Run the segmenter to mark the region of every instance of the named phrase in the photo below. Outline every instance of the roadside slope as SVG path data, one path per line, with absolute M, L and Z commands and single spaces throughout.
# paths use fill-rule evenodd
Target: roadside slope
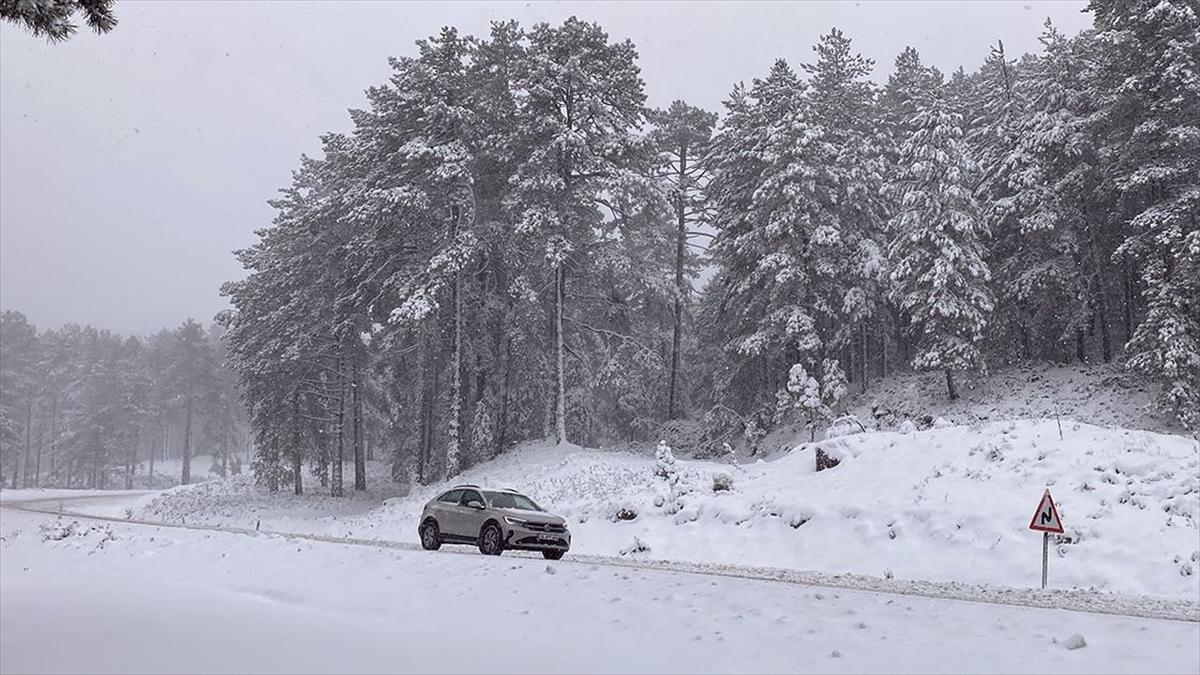
M 1200 601 L 1200 460 L 1195 441 L 1176 436 L 1066 422 L 1060 440 L 1056 421 L 1041 420 L 948 427 L 913 433 L 875 432 L 799 446 L 769 461 L 738 466 L 679 460 L 680 488 L 674 496 L 654 473 L 654 461 L 639 454 L 529 445 L 469 470 L 449 483 L 415 488 L 411 494 L 379 502 L 349 501 L 336 512 L 322 514 L 309 497 L 266 496 L 247 483 L 218 482 L 171 492 L 147 504 L 136 516 L 148 521 L 202 523 L 416 543 L 416 518 L 424 502 L 452 483 L 469 482 L 520 489 L 568 519 L 574 535 L 574 553 L 787 569 L 912 580 L 1034 588 L 1040 579 L 1040 536 L 1025 529 L 1043 489 L 1052 489 L 1068 531 L 1055 541 L 1050 568 L 1051 586 Z M 816 473 L 816 448 L 841 459 L 839 467 Z M 713 476 L 722 474 L 732 477 L 732 490 L 714 491 Z

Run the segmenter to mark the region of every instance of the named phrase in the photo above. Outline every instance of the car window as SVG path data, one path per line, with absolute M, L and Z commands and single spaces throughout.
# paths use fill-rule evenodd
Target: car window
M 436 499 L 440 502 L 455 504 L 459 502 L 464 491 L 464 490 L 452 490 L 442 495 Z
M 529 498 L 520 494 L 508 492 L 489 492 L 485 493 L 489 504 L 495 508 L 516 509 L 534 511 L 541 511 L 544 510 Z
M 472 501 L 478 501 L 483 504 L 483 500 L 478 492 L 471 490 L 465 490 L 462 497 L 461 504 L 465 506 Z

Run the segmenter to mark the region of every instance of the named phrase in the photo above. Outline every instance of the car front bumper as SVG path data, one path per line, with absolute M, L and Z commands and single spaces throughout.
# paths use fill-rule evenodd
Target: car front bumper
M 519 524 L 505 525 L 505 547 L 514 550 L 556 550 L 565 551 L 569 550 L 571 541 L 570 531 L 552 532 L 531 529 Z

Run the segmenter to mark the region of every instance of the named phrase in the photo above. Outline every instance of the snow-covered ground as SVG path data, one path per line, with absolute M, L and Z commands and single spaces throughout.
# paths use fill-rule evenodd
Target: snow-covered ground
M 0 671 L 7 672 L 795 672 L 1197 672 L 1200 668 L 1200 624 L 1106 616 L 813 588 L 767 582 L 545 561 L 521 556 L 450 555 L 125 524 L 81 521 L 4 510 L 0 535 Z
M 570 521 L 575 553 L 746 565 L 934 581 L 975 583 L 1030 588 L 1040 582 L 1040 535 L 1026 528 L 1044 488 L 1051 488 L 1068 531 L 1053 543 L 1050 565 L 1050 586 L 1200 601 L 1200 454 L 1195 441 L 1177 436 L 1064 422 L 1061 439 L 1054 419 L 948 427 L 913 433 L 873 432 L 802 446 L 768 461 L 739 466 L 678 460 L 684 494 L 668 502 L 666 484 L 653 476 L 654 460 L 638 454 L 541 446 L 523 447 L 451 480 L 519 488 Z M 410 495 L 377 501 L 374 494 L 339 501 L 323 496 L 265 495 L 245 478 L 175 489 L 160 497 L 144 497 L 135 517 L 162 522 L 206 523 L 265 530 L 416 542 L 416 519 L 424 502 L 450 483 L 414 489 Z M 816 473 L 815 447 L 842 459 L 840 466 Z M 713 476 L 724 473 L 732 477 L 732 490 L 713 492 Z M 650 550 L 629 553 L 636 540 Z

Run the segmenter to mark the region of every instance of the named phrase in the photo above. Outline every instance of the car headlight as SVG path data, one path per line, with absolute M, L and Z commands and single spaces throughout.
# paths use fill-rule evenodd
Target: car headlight
M 505 515 L 504 519 L 508 524 L 513 525 L 528 525 L 528 521 L 523 519 L 506 516 Z

